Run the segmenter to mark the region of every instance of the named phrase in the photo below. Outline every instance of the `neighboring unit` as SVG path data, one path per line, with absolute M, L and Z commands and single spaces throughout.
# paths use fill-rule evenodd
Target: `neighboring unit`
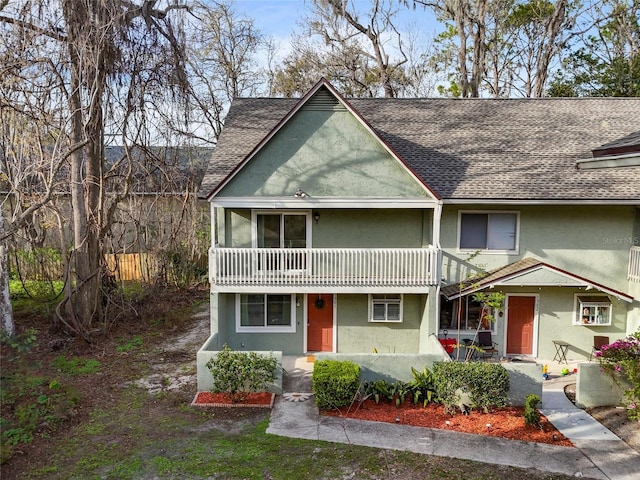
M 226 343 L 233 349 L 282 351 L 285 355 L 324 351 L 342 353 L 428 353 L 440 344 L 427 340 L 432 335 L 474 337 L 481 311 L 472 294 L 479 291 L 504 293 L 504 306 L 494 312 L 496 323 L 480 325 L 497 345 L 498 356 L 554 357 L 556 339 L 569 343 L 567 358 L 589 359 L 595 334 L 617 339 L 640 326 L 640 98 L 510 99 L 345 99 L 323 79 L 301 99 L 254 98 L 234 100 L 200 192 L 211 204 L 213 243 L 209 253 L 211 292 L 211 336 L 204 345 L 207 350 L 219 350 Z

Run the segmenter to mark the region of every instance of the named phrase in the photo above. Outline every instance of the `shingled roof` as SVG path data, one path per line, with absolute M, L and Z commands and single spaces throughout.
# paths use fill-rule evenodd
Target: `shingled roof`
M 469 278 L 457 284 L 445 285 L 441 290 L 441 295 L 450 300 L 466 296 L 485 289 L 504 284 L 515 279 L 522 285 L 549 286 L 558 285 L 587 287 L 613 295 L 628 302 L 632 301 L 634 297 L 573 273 L 542 261 L 531 257 L 525 257 L 515 262 Z M 549 280 L 541 283 L 539 278 L 528 279 L 527 275 L 532 273 L 542 270 L 556 274 L 563 278 L 563 282 L 558 284 L 558 280 Z
M 593 156 L 596 157 L 600 157 L 608 155 L 612 155 L 637 152 L 640 152 L 640 130 L 619 139 L 613 141 L 592 150 Z
M 576 160 L 592 157 L 592 150 L 637 132 L 640 121 L 640 98 L 500 99 L 397 99 L 378 98 L 346 100 L 390 147 L 438 196 L 446 201 L 525 201 L 529 200 L 554 201 L 640 202 L 640 167 L 609 168 L 605 170 L 577 170 Z M 202 184 L 200 195 L 206 198 L 237 167 L 298 103 L 299 99 L 261 98 L 234 99 Z

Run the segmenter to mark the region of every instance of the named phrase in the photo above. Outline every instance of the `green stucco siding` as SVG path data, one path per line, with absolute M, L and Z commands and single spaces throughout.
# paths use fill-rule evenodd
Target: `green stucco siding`
M 292 333 L 270 333 L 266 331 L 262 333 L 236 333 L 235 294 L 219 294 L 218 309 L 218 317 L 219 333 L 218 337 L 219 349 L 226 343 L 232 350 L 247 351 L 259 350 L 268 351 L 281 351 L 285 354 L 303 354 L 303 320 L 304 310 L 302 306 L 296 308 L 296 331 Z
M 310 234 L 313 248 L 421 248 L 425 243 L 429 244 L 431 238 L 425 238 L 431 231 L 429 226 L 423 223 L 430 221 L 430 215 L 424 215 L 423 210 L 415 209 L 341 209 L 339 210 L 320 210 L 320 218 L 318 223 L 312 222 Z M 237 248 L 251 248 L 251 212 L 247 210 L 226 210 L 225 246 Z
M 552 359 L 556 352 L 552 340 L 564 340 L 570 344 L 566 359 L 577 360 L 589 359 L 594 335 L 600 335 L 609 336 L 612 342 L 616 339 L 624 337 L 628 303 L 609 295 L 613 307 L 612 322 L 610 326 L 593 326 L 573 325 L 574 307 L 574 294 L 579 293 L 584 295 L 586 291 L 570 288 L 543 288 L 537 291 L 540 295 L 539 312 L 539 324 L 538 357 L 544 359 Z
M 342 353 L 372 353 L 374 349 L 381 353 L 417 353 L 419 349 L 419 338 L 420 322 L 424 308 L 424 301 L 420 295 L 404 295 L 403 302 L 403 323 L 374 323 L 368 321 L 368 295 L 338 295 L 337 306 L 338 345 L 337 352 Z
M 313 248 L 421 248 L 423 240 L 423 217 L 422 210 L 415 209 L 397 210 L 378 209 L 366 210 L 344 209 L 346 210 L 330 210 L 322 211 L 319 223 L 312 226 Z
M 377 139 L 367 131 L 349 111 L 322 111 L 303 108 L 267 143 L 217 195 L 218 197 L 273 196 L 292 196 L 299 187 L 312 197 L 336 196 L 341 197 L 415 197 L 424 198 L 429 196 L 425 190 L 383 147 Z
M 225 246 L 233 248 L 250 248 L 252 240 L 251 214 L 251 210 L 232 210 L 227 212 L 227 222 Z
M 505 207 L 501 209 L 491 208 L 481 205 L 463 207 L 446 207 L 443 212 L 441 244 L 443 248 L 443 274 L 446 284 L 454 283 L 482 270 L 490 270 L 516 261 L 524 257 L 533 257 L 574 274 L 625 292 L 628 287 L 626 271 L 631 243 L 634 237 L 634 226 L 635 208 L 622 206 L 617 207 L 589 206 L 524 206 L 520 208 Z M 520 211 L 519 254 L 480 254 L 470 258 L 470 254 L 457 252 L 458 210 Z

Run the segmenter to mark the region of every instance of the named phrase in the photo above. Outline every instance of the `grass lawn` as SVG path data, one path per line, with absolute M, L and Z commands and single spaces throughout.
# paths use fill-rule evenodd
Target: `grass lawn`
M 265 434 L 269 419 L 269 411 L 260 409 L 202 409 L 189 406 L 195 392 L 195 384 L 151 394 L 147 390 L 133 385 L 134 381 L 155 372 L 168 353 L 162 348 L 194 325 L 192 312 L 207 299 L 208 292 L 191 292 L 155 291 L 146 301 L 138 299 L 135 308 L 138 315 L 113 327 L 98 338 L 93 346 L 67 337 L 60 331 L 53 329 L 46 310 L 30 307 L 23 298 L 16 309 L 17 331 L 35 333 L 24 350 L 2 343 L 2 456 L 1 475 L 3 479 L 393 479 L 570 479 L 563 476 L 442 457 L 324 442 L 294 439 Z M 191 346 L 171 355 L 180 360 L 185 375 L 195 373 L 195 348 Z

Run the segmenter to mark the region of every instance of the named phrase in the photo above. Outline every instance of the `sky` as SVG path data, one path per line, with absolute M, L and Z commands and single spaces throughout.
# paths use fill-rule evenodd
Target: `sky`
M 254 20 L 255 24 L 262 33 L 268 36 L 270 35 L 277 39 L 289 38 L 292 32 L 299 29 L 297 22 L 303 18 L 309 7 L 310 1 L 300 0 L 234 0 L 235 9 L 238 13 Z M 398 18 L 401 27 L 412 23 L 416 23 L 430 32 L 441 29 L 436 21 L 432 11 L 419 8 L 414 10 L 403 8 Z M 350 4 L 367 8 L 370 4 L 370 0 L 351 0 Z

